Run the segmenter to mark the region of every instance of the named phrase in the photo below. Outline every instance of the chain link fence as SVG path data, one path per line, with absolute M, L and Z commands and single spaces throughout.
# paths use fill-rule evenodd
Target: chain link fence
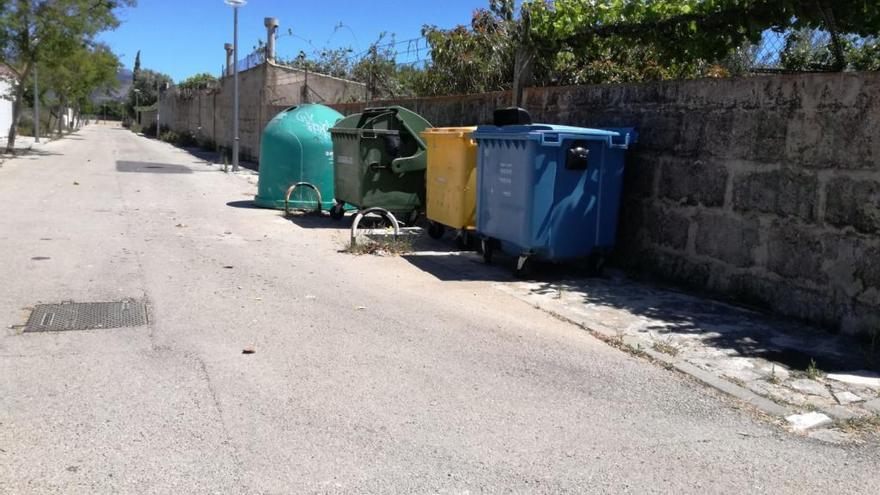
M 772 73 L 826 72 L 845 70 L 880 70 L 880 42 L 876 36 L 864 37 L 853 35 L 840 35 L 835 42 L 830 32 L 819 30 L 804 30 L 780 32 L 769 30 L 764 34 L 760 43 L 741 47 L 721 63 L 730 67 L 735 75 Z

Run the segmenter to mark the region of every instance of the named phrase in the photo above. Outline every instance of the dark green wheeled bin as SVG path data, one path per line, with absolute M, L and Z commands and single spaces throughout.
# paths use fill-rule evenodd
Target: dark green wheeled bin
M 412 224 L 425 204 L 426 145 L 419 133 L 432 126 L 429 122 L 417 114 L 403 107 L 392 106 L 366 109 L 363 113 L 351 115 L 340 121 L 330 130 L 333 145 L 334 165 L 334 184 L 336 203 L 331 210 L 331 216 L 336 219 L 342 218 L 346 203 L 362 210 L 377 207 L 388 211 Z

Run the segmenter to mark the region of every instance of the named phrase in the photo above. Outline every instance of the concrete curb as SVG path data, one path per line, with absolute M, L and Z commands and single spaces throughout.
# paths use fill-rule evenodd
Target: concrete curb
M 796 412 L 757 394 L 743 387 L 705 371 L 689 363 L 666 354 L 650 349 L 641 348 L 634 345 L 615 331 L 607 327 L 592 322 L 588 323 L 581 317 L 566 309 L 550 308 L 538 301 L 519 294 L 516 290 L 504 285 L 496 284 L 495 288 L 514 297 L 563 321 L 579 326 L 604 342 L 615 341 L 626 347 L 635 354 L 643 354 L 695 379 L 700 382 L 750 405 L 761 412 L 770 416 L 782 419 Z

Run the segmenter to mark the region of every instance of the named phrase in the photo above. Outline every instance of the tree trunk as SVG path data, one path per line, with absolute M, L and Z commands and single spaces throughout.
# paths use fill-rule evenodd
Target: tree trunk
M 47 137 L 51 137 L 52 129 L 54 128 L 53 119 L 56 115 L 55 116 L 55 111 L 50 108 L 49 110 L 48 108 L 48 115 L 47 124 L 45 128 L 47 132 Z
M 62 96 L 59 105 L 59 109 L 58 116 L 59 114 L 57 129 L 57 133 L 59 137 L 63 136 L 64 125 L 64 121 L 67 114 L 66 109 L 64 105 L 64 100 Z
M 523 46 L 518 47 L 515 55 L 514 70 L 514 76 L 512 92 L 512 103 L 514 107 L 520 107 L 522 104 L 524 88 L 532 82 L 534 59 L 535 61 L 535 54 L 529 47 Z
M 846 69 L 847 62 L 842 43 L 839 30 L 837 29 L 835 17 L 833 13 L 832 7 L 823 5 L 823 2 L 817 0 L 816 5 L 825 21 L 825 26 L 830 35 L 831 43 L 831 50 L 834 60 L 833 69 L 836 71 L 842 71 Z
M 25 78 L 24 78 L 16 84 L 15 97 L 13 105 L 13 113 L 12 120 L 8 134 L 7 140 L 6 153 L 14 154 L 14 149 L 17 133 L 17 129 L 20 119 L 22 110 L 24 94 L 24 88 L 23 86 Z

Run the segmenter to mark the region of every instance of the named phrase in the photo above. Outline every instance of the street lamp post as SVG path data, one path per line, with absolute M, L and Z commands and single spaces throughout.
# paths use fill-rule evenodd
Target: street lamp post
M 39 114 L 39 102 L 38 83 L 37 64 L 35 60 L 33 69 L 34 77 L 34 131 L 35 143 L 40 143 Z
M 132 91 L 135 93 L 136 103 L 135 107 L 136 115 L 136 121 L 138 125 L 140 125 L 139 104 L 139 98 L 140 90 L 136 88 Z
M 157 126 L 156 133 L 156 138 L 159 139 L 161 134 L 160 107 L 160 98 L 161 98 L 159 81 L 157 78 L 156 89 L 156 122 Z
M 246 4 L 246 0 L 224 0 L 226 4 L 233 7 L 234 15 L 233 63 L 234 90 L 233 103 L 233 145 L 232 168 L 233 172 L 238 171 L 239 167 L 239 89 L 237 57 L 238 37 L 238 9 Z

